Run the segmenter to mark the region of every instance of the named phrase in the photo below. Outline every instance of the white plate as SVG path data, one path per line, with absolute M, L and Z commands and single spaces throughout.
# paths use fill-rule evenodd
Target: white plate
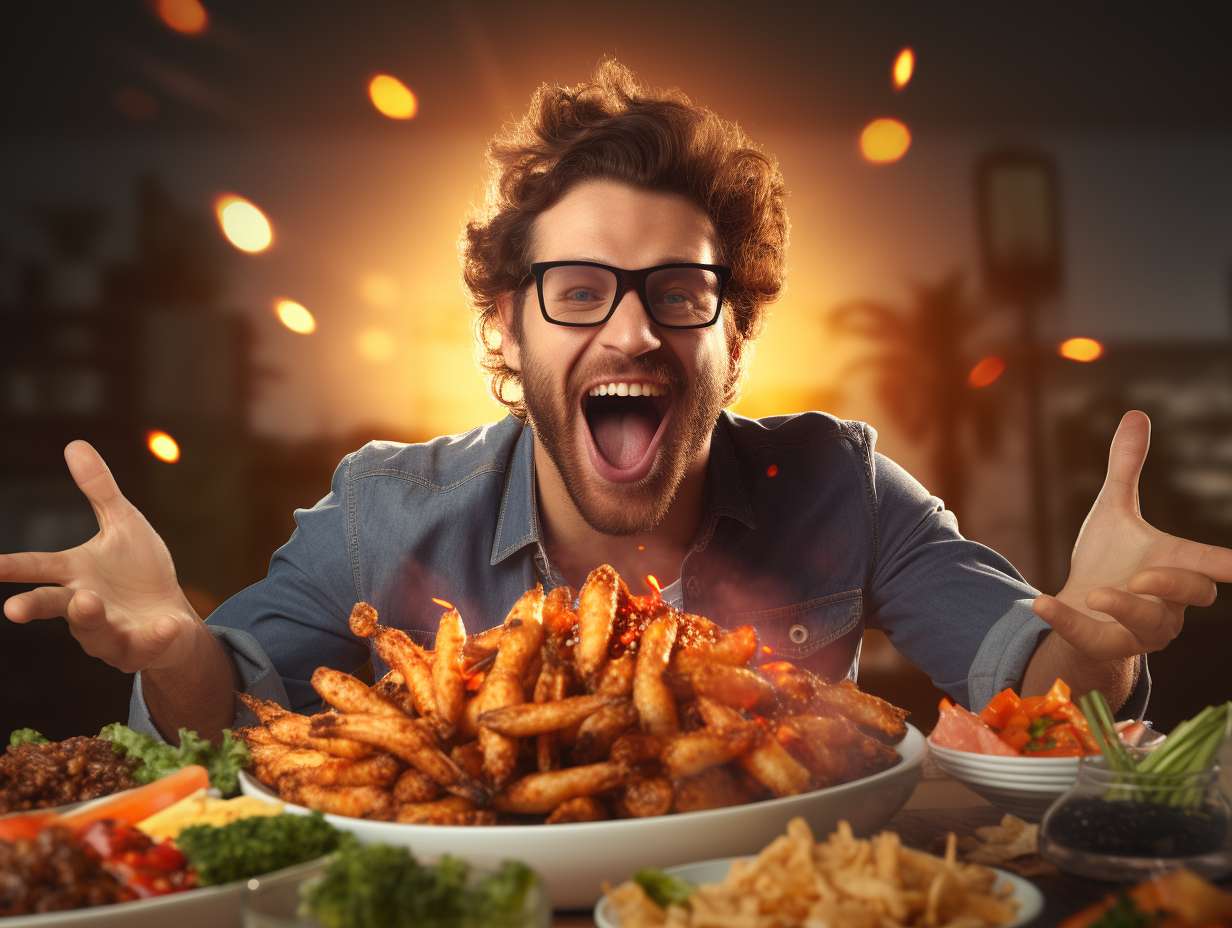
M 1005 928 L 1020 928 L 1038 916 L 1043 907 L 1043 897 L 1039 890 L 1031 883 L 1020 877 L 997 868 L 991 868 L 998 875 L 998 886 L 1008 884 L 1012 889 L 1012 899 L 1018 903 L 1018 917 Z M 666 869 L 668 873 L 698 885 L 721 882 L 726 876 L 732 864 L 738 860 L 751 858 L 732 857 L 688 864 Z M 595 907 L 594 916 L 598 928 L 620 928 L 608 900 L 605 896 Z
M 1076 773 L 1079 761 L 1079 757 L 1040 757 L 991 755 L 939 746 L 929 741 L 928 746 L 935 756 L 947 758 L 955 764 L 1001 772 L 1012 771 L 1030 772 L 1035 771 L 1059 772 L 1063 771 Z
M 221 928 L 240 925 L 242 915 L 242 903 L 246 879 L 217 886 L 201 888 L 130 902 L 35 915 L 0 917 L 1 928 L 124 928 Z M 308 877 L 316 874 L 322 867 L 326 858 L 318 858 L 267 875 L 262 879 Z
M 910 724 L 907 735 L 896 748 L 903 760 L 892 768 L 855 781 L 803 794 L 719 809 L 646 818 L 556 825 L 454 826 L 412 825 L 326 815 L 329 822 L 356 835 L 362 843 L 379 842 L 410 847 L 417 857 L 428 863 L 449 852 L 479 866 L 497 866 L 504 859 L 522 860 L 541 874 L 555 908 L 591 908 L 601 895 L 601 882 L 620 883 L 642 867 L 667 867 L 715 855 L 735 856 L 756 852 L 782 833 L 791 817 L 803 816 L 816 834 L 830 834 L 841 818 L 849 821 L 857 834 L 869 834 L 884 825 L 908 799 L 919 779 L 925 750 L 924 737 Z M 273 794 L 250 776 L 241 773 L 241 789 L 245 794 L 274 799 Z M 302 807 L 285 803 L 287 812 L 308 812 Z

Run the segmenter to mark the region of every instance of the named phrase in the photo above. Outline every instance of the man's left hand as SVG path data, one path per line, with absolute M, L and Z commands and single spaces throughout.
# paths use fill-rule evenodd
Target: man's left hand
M 1210 606 L 1216 598 L 1216 582 L 1232 582 L 1232 549 L 1186 540 L 1158 530 L 1141 518 L 1137 485 L 1150 443 L 1150 419 L 1140 410 L 1125 413 L 1112 440 L 1106 480 L 1075 541 L 1068 581 L 1056 596 L 1041 595 L 1034 601 L 1033 610 L 1085 659 L 1095 662 L 1112 662 L 1163 649 L 1181 632 L 1186 606 Z

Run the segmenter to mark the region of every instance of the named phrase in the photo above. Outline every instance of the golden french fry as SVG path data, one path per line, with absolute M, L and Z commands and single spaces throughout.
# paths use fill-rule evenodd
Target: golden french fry
M 629 817 L 641 818 L 668 814 L 672 809 L 674 793 L 671 781 L 662 777 L 631 777 L 621 790 L 618 805 L 622 812 Z
M 404 714 L 398 706 L 352 675 L 328 667 L 320 666 L 314 671 L 311 681 L 313 687 L 326 703 L 344 712 L 354 712 L 366 714 L 384 714 L 402 717 Z
M 696 695 L 714 699 L 728 706 L 747 711 L 757 710 L 763 713 L 771 713 L 777 706 L 777 691 L 767 679 L 752 669 L 719 663 L 707 663 L 690 674 L 689 679 Z
M 563 802 L 550 813 L 545 820 L 545 824 L 561 824 L 600 821 L 605 820 L 608 816 L 607 810 L 602 801 L 592 796 L 581 796 Z
M 390 670 L 370 688 L 374 693 L 399 708 L 404 715 L 414 717 L 418 714 L 414 704 L 413 698 L 401 674 L 396 670 Z
M 522 703 L 525 697 L 521 679 L 530 660 L 538 654 L 543 641 L 542 613 L 543 595 L 542 588 L 537 586 L 522 596 L 514 606 L 505 625 L 495 661 L 485 678 L 478 693 L 480 717 L 478 739 L 484 758 L 484 768 L 491 783 L 498 788 L 509 782 L 515 771 L 517 759 L 517 741 L 483 724 L 483 713 Z
M 477 741 L 473 740 L 453 747 L 450 752 L 450 757 L 468 777 L 477 782 L 481 781 L 484 777 L 483 754 Z
M 675 698 L 662 676 L 668 665 L 677 630 L 677 619 L 673 612 L 665 612 L 649 622 L 643 630 L 637 653 L 633 684 L 633 698 L 642 730 L 662 737 L 671 735 L 678 731 L 679 725 Z
M 636 668 L 636 653 L 627 651 L 615 659 L 608 660 L 603 666 L 597 678 L 594 689 L 596 693 L 609 696 L 631 696 L 633 691 L 633 685 Z
M 372 751 L 371 747 L 365 744 L 347 739 L 318 737 L 311 733 L 312 718 L 294 713 L 286 713 L 282 716 L 269 720 L 265 726 L 270 735 L 280 742 L 293 747 L 319 750 L 338 757 L 356 759 L 371 755 Z
M 285 774 L 279 783 L 300 782 L 326 786 L 363 786 L 386 787 L 393 783 L 402 769 L 402 765 L 394 758 L 386 753 L 357 760 L 335 758 L 317 766 Z
M 625 701 L 617 697 L 607 697 L 596 694 L 587 694 L 560 699 L 552 702 L 538 703 L 523 703 L 483 712 L 479 718 L 480 726 L 510 737 L 529 737 L 558 730 L 580 722 L 601 708 Z
M 663 738 L 638 731 L 627 731 L 613 742 L 610 751 L 610 760 L 632 767 L 659 761 L 667 742 Z
M 305 782 L 294 783 L 286 798 L 290 801 L 324 813 L 360 818 L 380 820 L 389 820 L 395 810 L 390 792 L 382 788 L 370 786 L 328 786 Z
M 568 800 L 584 796 L 593 796 L 621 785 L 628 775 L 628 770 L 622 765 L 610 762 L 571 767 L 552 771 L 529 774 L 511 783 L 493 797 L 492 804 L 497 810 L 518 814 L 547 814 Z
M 462 712 L 457 722 L 455 734 L 468 739 L 474 739 L 478 737 L 479 725 L 478 720 L 482 707 L 482 701 L 477 693 L 465 699 Z
M 580 591 L 578 610 L 578 640 L 574 650 L 575 662 L 580 678 L 588 683 L 595 678 L 607 658 L 608 647 L 614 627 L 617 601 L 617 574 L 610 565 L 601 565 L 590 572 Z
M 545 642 L 545 648 L 549 653 L 543 664 L 533 692 L 534 703 L 548 703 L 565 698 L 570 684 L 570 668 Z M 559 763 L 559 733 L 555 731 L 547 731 L 536 736 L 536 766 L 539 771 L 555 769 Z
M 707 769 L 696 775 L 674 781 L 674 811 L 680 813 L 739 805 L 750 800 L 750 795 L 725 765 Z
M 384 662 L 401 675 L 411 694 L 417 713 L 430 720 L 441 729 L 448 729 L 448 725 L 440 720 L 437 708 L 431 669 L 428 663 L 420 654 L 420 650 L 405 632 L 399 629 L 378 625 L 371 638 L 378 654 Z
M 673 736 L 666 742 L 661 755 L 662 763 L 670 775 L 677 778 L 694 776 L 709 768 L 729 762 L 749 750 L 757 740 L 761 729 L 753 722 L 742 722 L 720 729 L 705 729 Z
M 720 663 L 735 666 L 745 666 L 756 654 L 757 638 L 755 629 L 747 624 L 722 632 L 714 642 L 702 640 L 676 651 L 669 666 L 670 671 L 677 674 L 688 675 L 709 663 Z
M 775 685 L 787 710 L 800 715 L 838 715 L 846 718 L 880 740 L 893 744 L 905 737 L 907 711 L 875 696 L 861 691 L 848 679 L 832 685 L 805 669 L 785 661 L 776 661 L 762 665 L 759 669 Z
M 463 670 L 463 651 L 466 639 L 465 628 L 461 617 L 456 609 L 449 609 L 441 615 L 435 642 L 435 652 L 431 669 L 436 709 L 442 722 L 450 732 L 460 719 L 465 701 L 465 680 Z
M 760 740 L 757 745 L 739 757 L 739 764 L 747 773 L 777 796 L 795 795 L 810 789 L 810 774 L 807 768 L 794 759 L 776 738 L 768 737 Z M 745 722 L 736 710 L 705 697 L 699 697 L 697 703 L 708 725 L 718 729 L 735 727 Z
M 414 802 L 427 802 L 440 798 L 442 790 L 438 783 L 414 767 L 409 767 L 401 772 L 394 784 L 392 792 L 394 800 L 399 804 Z

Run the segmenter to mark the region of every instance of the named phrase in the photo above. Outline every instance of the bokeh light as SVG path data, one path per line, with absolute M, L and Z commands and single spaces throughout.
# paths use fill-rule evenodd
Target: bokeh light
M 967 378 L 969 386 L 977 389 L 989 386 L 997 381 L 1002 375 L 1007 367 L 1005 362 L 1000 356 L 988 356 L 983 358 L 975 364 L 969 373 Z
M 164 431 L 158 430 L 152 430 L 147 433 L 147 447 L 154 457 L 165 463 L 175 463 L 179 461 L 181 453 L 178 443 L 173 437 Z
M 875 164 L 888 164 L 898 161 L 905 155 L 911 144 L 911 135 L 905 124 L 893 118 L 880 118 L 872 121 L 863 130 L 860 137 L 860 147 L 865 160 Z
M 247 199 L 228 193 L 216 201 L 216 214 L 223 232 L 232 245 L 242 251 L 249 253 L 260 253 L 269 248 L 273 240 L 273 231 L 270 222 L 261 210 Z
M 155 8 L 160 19 L 169 28 L 184 35 L 198 35 L 204 32 L 208 25 L 208 13 L 198 0 L 157 0 Z
M 378 74 L 369 83 L 369 96 L 376 109 L 383 115 L 391 119 L 408 120 L 413 118 L 418 110 L 418 102 L 413 92 L 399 79 L 387 74 Z
M 384 363 L 389 361 L 394 357 L 397 347 L 394 337 L 385 329 L 374 327 L 363 330 L 357 337 L 356 346 L 361 357 L 367 361 L 375 363 Z
M 1103 345 L 1097 340 L 1086 337 L 1073 337 L 1062 342 L 1058 349 L 1060 356 L 1073 361 L 1085 363 L 1094 361 L 1101 357 L 1104 351 Z
M 286 298 L 275 301 L 275 312 L 279 320 L 286 328 L 295 333 L 305 335 L 312 334 L 317 328 L 315 317 L 308 309 L 298 302 Z
M 895 90 L 902 90 L 911 80 L 914 72 L 915 64 L 915 55 L 913 50 L 908 47 L 900 51 L 894 63 L 892 71 L 893 83 Z

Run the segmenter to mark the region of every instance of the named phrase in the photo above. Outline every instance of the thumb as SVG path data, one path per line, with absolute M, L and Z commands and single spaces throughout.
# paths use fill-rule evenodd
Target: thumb
M 64 454 L 70 473 L 78 487 L 90 503 L 101 529 L 129 505 L 119 488 L 108 466 L 93 446 L 82 440 L 75 440 L 66 447 Z
M 1111 442 L 1106 478 L 1100 495 L 1108 501 L 1139 514 L 1139 502 L 1138 491 L 1139 479 L 1148 451 L 1150 439 L 1150 420 L 1144 412 L 1132 409 L 1123 416 Z

